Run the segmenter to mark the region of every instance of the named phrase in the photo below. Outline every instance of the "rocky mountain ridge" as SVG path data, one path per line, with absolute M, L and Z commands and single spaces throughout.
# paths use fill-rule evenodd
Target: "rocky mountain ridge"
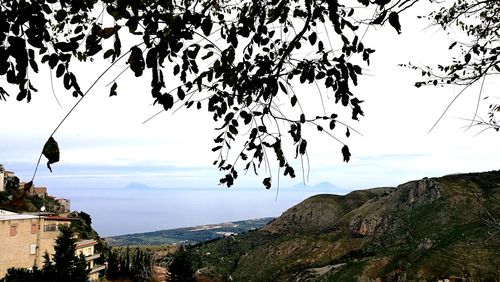
M 310 198 L 292 208 L 260 230 L 196 247 L 192 250 L 200 257 L 199 276 L 210 281 L 223 281 L 230 278 L 235 281 L 435 281 L 441 278 L 454 277 L 463 281 L 500 281 L 500 239 L 498 221 L 500 217 L 500 171 L 452 175 L 436 178 L 427 178 L 402 184 L 395 188 L 380 188 L 356 191 L 344 196 L 332 195 L 318 195 Z

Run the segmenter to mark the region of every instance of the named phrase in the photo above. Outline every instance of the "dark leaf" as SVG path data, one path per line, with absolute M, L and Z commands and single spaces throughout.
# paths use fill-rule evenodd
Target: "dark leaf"
M 117 25 L 114 27 L 110 27 L 99 30 L 98 35 L 98 36 L 106 39 L 109 38 L 115 34 L 121 27 L 122 26 Z
M 309 36 L 308 39 L 311 45 L 314 45 L 315 44 L 317 39 L 317 35 L 316 32 L 312 32 Z
M 343 160 L 346 162 L 349 162 L 351 155 L 349 151 L 349 149 L 347 145 L 344 145 L 341 151 L 342 151 L 343 156 Z
M 303 139 L 300 144 L 299 149 L 299 153 L 302 155 L 304 155 L 306 151 L 307 145 L 307 141 L 304 139 Z
M 116 96 L 117 94 L 116 90 L 117 88 L 117 84 L 115 81 L 111 88 L 110 92 L 110 96 Z
M 56 77 L 58 78 L 62 76 L 64 74 L 65 68 L 63 64 L 59 64 L 56 70 Z
M 383 6 L 391 2 L 391 0 L 375 0 L 375 3 L 381 6 Z
M 271 187 L 271 179 L 272 178 L 268 177 L 264 179 L 263 182 L 264 185 L 266 189 L 270 189 Z
M 200 58 L 203 60 L 205 60 L 209 58 L 214 55 L 214 52 L 213 51 L 209 51 L 207 54 Z
M 185 93 L 181 87 L 179 87 L 177 93 L 178 98 L 181 100 L 183 100 L 185 97 Z
M 284 86 L 282 82 L 279 82 L 280 89 L 286 94 L 288 93 L 285 86 Z
M 141 76 L 145 67 L 145 62 L 142 53 L 141 49 L 140 49 L 136 46 L 135 46 L 131 48 L 131 53 L 128 62 L 130 65 L 131 70 L 134 72 L 136 77 L 137 77 Z
M 209 36 L 211 32 L 212 26 L 213 26 L 212 21 L 210 17 L 211 16 L 207 16 L 203 21 L 201 25 L 201 28 L 205 36 Z
M 162 95 L 158 98 L 158 101 L 164 108 L 167 111 L 173 107 L 174 101 L 173 96 L 167 93 Z
M 471 60 L 471 55 L 472 54 L 468 53 L 464 56 L 464 59 L 466 64 L 470 62 L 469 61 Z
M 63 9 L 61 9 L 57 11 L 54 17 L 58 22 L 62 22 L 66 17 L 67 16 L 67 12 Z
M 331 120 L 329 124 L 330 131 L 331 130 L 333 130 L 335 128 L 336 124 L 335 120 Z
M 390 24 L 398 33 L 399 35 L 401 32 L 401 26 L 399 21 L 399 17 L 398 13 L 394 12 L 391 12 L 388 19 Z
M 114 49 L 110 49 L 108 50 L 104 53 L 103 58 L 106 59 L 113 55 L 114 53 Z
M 76 51 L 76 50 L 79 46 L 80 45 L 76 42 L 72 41 L 73 42 L 59 42 L 55 44 L 54 45 L 55 48 L 63 52 L 69 52 Z
M 50 137 L 45 144 L 42 153 L 48 160 L 47 165 L 48 169 L 52 172 L 51 166 L 50 165 L 59 161 L 60 157 L 60 153 L 59 149 L 58 144 L 53 137 Z
M 382 23 L 384 20 L 387 14 L 387 10 L 385 10 L 381 12 L 376 19 L 372 21 L 372 24 L 376 25 L 378 24 L 382 24 Z

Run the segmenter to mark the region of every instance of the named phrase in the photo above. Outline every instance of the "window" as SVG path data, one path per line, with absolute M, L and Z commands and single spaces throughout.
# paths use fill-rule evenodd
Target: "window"
M 30 255 L 32 255 L 36 254 L 36 248 L 37 248 L 36 244 L 31 244 L 30 247 Z
M 37 224 L 32 224 L 31 227 L 31 234 L 36 234 L 37 232 Z
M 17 233 L 17 226 L 15 225 L 11 225 L 10 228 L 10 236 L 15 236 Z
M 49 232 L 56 231 L 57 229 L 57 225 L 55 224 L 48 224 L 50 225 L 45 225 L 44 227 L 44 231 Z

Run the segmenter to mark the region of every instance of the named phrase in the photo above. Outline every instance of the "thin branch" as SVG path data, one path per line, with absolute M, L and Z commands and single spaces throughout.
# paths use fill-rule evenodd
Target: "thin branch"
M 83 100 L 87 95 L 90 91 L 105 74 L 120 60 L 131 52 L 131 50 L 129 50 L 109 66 L 105 69 L 91 85 L 82 96 L 68 112 L 58 124 L 50 135 L 48 139 L 49 139 L 54 136 L 54 135 L 61 126 L 67 119 L 69 116 Z M 33 181 L 36 175 L 43 153 L 43 148 L 42 151 L 39 156 L 31 181 Z M 139 46 L 145 43 L 141 43 L 136 46 Z

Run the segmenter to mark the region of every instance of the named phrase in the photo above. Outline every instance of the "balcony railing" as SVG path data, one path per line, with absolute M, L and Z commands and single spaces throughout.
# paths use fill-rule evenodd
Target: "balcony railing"
M 100 257 L 100 254 L 92 254 L 94 255 L 87 256 L 86 255 L 85 260 L 88 261 L 94 260 Z
M 105 269 L 105 266 L 103 265 L 93 265 L 95 266 L 91 269 L 89 274 L 92 274 L 100 271 Z

